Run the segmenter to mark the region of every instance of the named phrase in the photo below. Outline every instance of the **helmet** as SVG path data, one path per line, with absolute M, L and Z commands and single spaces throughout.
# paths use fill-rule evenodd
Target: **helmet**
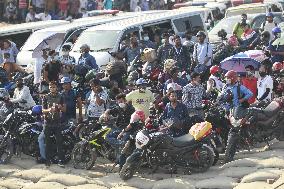
M 267 31 L 263 31 L 261 34 L 262 37 L 266 38 L 270 38 L 270 33 Z
M 206 37 L 206 33 L 203 31 L 199 31 L 196 35 L 196 37 L 201 36 Z
M 266 17 L 272 17 L 273 19 L 274 16 L 272 12 L 268 12 L 266 15 Z
M 231 70 L 227 72 L 225 76 L 226 78 L 231 79 L 231 81 L 235 83 L 237 80 L 237 73 L 233 70 Z
M 238 45 L 239 43 L 237 37 L 233 36 L 230 36 L 228 40 L 228 43 L 229 45 L 234 47 Z
M 134 123 L 135 122 L 140 121 L 144 122 L 145 120 L 145 113 L 143 111 L 139 110 L 135 111 L 131 116 L 130 123 Z
M 68 77 L 64 77 L 62 78 L 60 83 L 62 84 L 67 83 L 71 83 L 71 79 Z
M 272 69 L 274 70 L 272 71 L 279 71 L 283 69 L 283 64 L 280 62 L 275 62 L 273 65 Z
M 278 33 L 281 33 L 281 28 L 277 27 L 274 27 L 272 30 L 272 34 L 275 35 Z
M 217 65 L 213 66 L 210 68 L 210 74 L 214 75 L 215 74 L 220 71 L 220 70 L 219 66 L 215 66 Z
M 165 60 L 164 65 L 164 69 L 167 73 L 168 72 L 172 69 L 171 68 L 175 66 L 177 62 L 175 60 L 171 59 L 166 59 L 168 60 Z
M 149 48 L 145 48 L 142 53 L 141 60 L 142 58 L 142 62 L 143 61 L 153 62 L 157 58 L 155 49 Z
M 7 97 L 8 98 L 9 98 L 9 94 L 7 90 L 4 88 L 0 88 L 0 98 L 2 99 Z
M 42 106 L 41 105 L 37 105 L 33 107 L 32 110 L 32 114 L 37 115 L 41 115 L 42 113 Z
M 136 85 L 140 85 L 147 84 L 146 80 L 142 78 L 140 78 L 136 81 Z
M 182 88 L 182 87 L 176 83 L 169 83 L 167 86 L 167 91 L 168 93 L 170 88 L 171 89 L 172 87 L 173 91 L 179 91 L 180 90 L 181 92 Z

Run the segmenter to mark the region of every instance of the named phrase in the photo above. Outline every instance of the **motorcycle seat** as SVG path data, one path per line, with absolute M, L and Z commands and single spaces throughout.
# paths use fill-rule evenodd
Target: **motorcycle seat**
M 268 117 L 268 118 L 273 116 L 277 114 L 277 113 L 280 109 L 281 108 L 277 102 L 274 102 L 270 103 L 264 110 L 263 108 L 263 112 L 262 110 L 263 114 L 266 114 L 264 115 Z
M 184 135 L 180 137 L 173 138 L 173 145 L 177 147 L 187 147 L 192 145 L 196 143 L 196 142 L 192 135 L 188 134 Z

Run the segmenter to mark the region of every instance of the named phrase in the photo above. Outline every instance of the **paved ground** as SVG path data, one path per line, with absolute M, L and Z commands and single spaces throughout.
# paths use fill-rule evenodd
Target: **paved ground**
M 226 189 L 284 189 L 284 142 L 279 142 L 275 141 L 270 150 L 262 148 L 256 149 L 250 152 L 243 152 L 238 154 L 237 160 L 227 164 L 213 167 L 207 172 L 203 174 L 187 175 L 170 175 L 161 173 L 157 174 L 150 174 L 138 175 L 126 182 L 121 181 L 117 173 L 106 173 L 112 165 L 99 159 L 96 166 L 91 171 L 79 170 L 73 169 L 71 165 L 67 165 L 64 169 L 54 165 L 48 168 L 43 165 L 37 165 L 30 157 L 26 156 L 18 157 L 13 159 L 9 165 L 0 165 L 0 189 L 93 189 L 131 189 L 135 188 L 148 189 L 207 189 L 211 188 Z

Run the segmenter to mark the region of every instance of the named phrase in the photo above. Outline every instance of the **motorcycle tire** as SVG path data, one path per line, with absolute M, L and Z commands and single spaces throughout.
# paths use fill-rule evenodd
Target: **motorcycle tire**
M 199 158 L 198 161 L 199 162 L 197 167 L 191 167 L 190 170 L 195 173 L 201 173 L 205 172 L 213 165 L 214 161 L 214 152 L 208 146 L 204 146 L 204 144 L 202 147 L 198 149 L 199 151 L 200 156 L 197 158 Z
M 227 145 L 225 151 L 225 155 L 224 162 L 227 163 L 233 160 L 234 157 L 237 150 L 237 145 L 238 137 L 236 135 L 232 135 L 234 136 L 228 137 Z
M 119 174 L 121 179 L 124 180 L 128 180 L 133 177 L 134 174 L 136 170 L 130 163 L 126 162 L 123 166 Z
M 84 144 L 80 142 L 81 143 L 78 143 L 74 146 L 71 157 L 74 168 L 79 169 L 83 169 L 90 170 L 94 165 L 96 161 L 97 157 L 96 151 L 92 149 L 90 145 L 88 144 Z
M 4 140 L 4 136 L 1 136 L 0 139 L 0 164 L 4 164 L 8 163 L 11 159 L 12 158 L 14 149 L 12 139 L 9 138 L 4 141 L 2 140 Z

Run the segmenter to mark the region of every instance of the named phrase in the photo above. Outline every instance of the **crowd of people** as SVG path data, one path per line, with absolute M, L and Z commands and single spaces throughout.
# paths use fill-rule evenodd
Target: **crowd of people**
M 18 23 L 40 21 L 50 20 L 69 19 L 75 19 L 89 16 L 88 11 L 99 10 L 110 10 L 114 9 L 124 11 L 129 11 L 133 12 L 142 11 L 153 10 L 170 9 L 173 4 L 173 1 L 166 2 L 163 0 L 125 0 L 61 0 L 0 0 L 0 20 L 5 21 L 9 23 Z
M 245 73 L 239 73 L 234 70 L 225 70 L 221 68 L 220 61 L 216 63 L 214 57 L 215 53 L 205 31 L 199 31 L 194 37 L 189 30 L 182 36 L 176 35 L 170 30 L 161 34 L 157 33 L 151 36 L 152 32 L 144 31 L 140 41 L 136 32 L 124 41 L 120 51 L 112 54 L 114 61 L 110 62 L 106 70 L 100 70 L 95 57 L 90 54 L 90 48 L 88 44 L 82 45 L 80 49 L 81 55 L 77 62 L 74 57 L 69 55 L 72 45 L 67 44 L 62 46 L 62 52 L 60 56 L 55 50 L 46 45 L 42 50 L 42 56 L 36 59 L 34 71 L 34 85 L 39 86 L 40 101 L 35 102 L 30 91 L 21 78 L 16 81 L 17 87 L 11 102 L 18 102 L 25 109 L 37 109 L 36 103 L 42 105 L 43 118 L 42 123 L 45 128 L 39 138 L 40 153 L 41 157 L 38 162 L 50 164 L 51 142 L 49 136 L 55 134 L 58 153 L 60 159 L 59 163 L 62 167 L 64 163 L 62 148 L 61 127 L 67 120 L 74 119 L 81 123 L 84 117 L 89 121 L 109 120 L 110 115 L 116 114 L 119 135 L 114 138 L 125 140 L 124 134 L 131 129 L 130 122 L 133 113 L 143 122 L 153 113 L 149 110 L 153 107 L 159 115 L 158 121 L 161 125 L 164 120 L 172 119 L 180 125 L 169 133 L 174 137 L 180 136 L 188 133 L 190 117 L 195 116 L 199 122 L 204 120 L 203 100 L 222 101 L 228 113 L 239 114 L 251 104 L 270 101 L 276 97 L 282 97 L 284 90 L 284 73 L 283 68 L 284 54 L 283 50 L 284 44 L 278 42 L 281 36 L 281 30 L 273 21 L 273 14 L 268 13 L 266 22 L 262 24 L 262 33 L 254 38 L 254 32 L 246 21 L 247 15 L 243 14 L 242 19 L 234 28 L 234 35 L 229 37 L 224 45 L 226 49 L 233 49 L 232 52 L 236 53 L 242 50 L 257 49 L 263 50 L 267 57 L 258 68 L 249 65 L 245 67 Z M 18 51 L 16 45 L 10 40 L 0 41 L 0 50 L 2 57 L 0 61 L 9 74 L 15 71 L 24 71 L 14 64 Z M 72 80 L 81 83 L 85 92 L 72 89 Z M 54 5 L 48 9 L 56 10 L 56 6 Z M 115 102 L 116 106 L 110 106 L 111 102 Z M 36 9 L 46 10 L 43 6 Z M 86 78 L 92 74 L 91 79 Z M 21 100 L 28 101 L 23 104 Z M 79 114 L 75 113 L 78 108 Z M 77 9 L 79 12 L 79 3 Z

